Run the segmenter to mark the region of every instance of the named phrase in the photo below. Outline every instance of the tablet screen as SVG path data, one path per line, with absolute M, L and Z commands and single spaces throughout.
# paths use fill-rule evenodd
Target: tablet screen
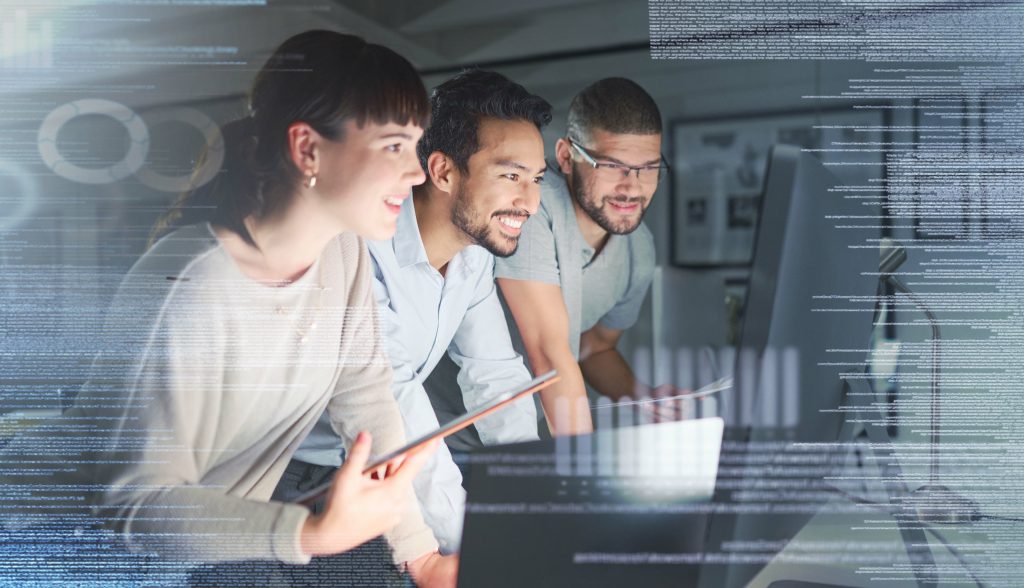
M 434 439 L 441 439 L 469 426 L 481 418 L 490 414 L 521 398 L 531 395 L 560 380 L 554 369 L 531 380 L 512 390 L 501 394 L 490 403 L 451 421 L 437 429 L 414 440 L 402 447 L 379 457 L 372 459 L 362 473 L 368 474 L 390 461 L 400 456 L 412 453 Z M 328 490 L 332 482 L 328 482 L 298 497 L 295 501 L 301 503 L 309 503 L 314 501 Z

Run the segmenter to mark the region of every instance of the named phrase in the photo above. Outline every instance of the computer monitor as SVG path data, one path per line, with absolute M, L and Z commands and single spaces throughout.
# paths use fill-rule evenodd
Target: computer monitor
M 587 511 L 588 496 L 596 498 L 614 481 L 600 475 L 559 477 L 557 473 L 557 453 L 551 440 L 505 447 L 486 448 L 471 455 L 467 512 L 463 539 L 459 586 L 621 586 L 722 587 L 745 586 L 773 555 L 762 550 L 752 562 L 742 546 L 764 546 L 777 552 L 813 515 L 814 499 L 801 500 L 796 512 L 749 512 L 759 502 L 758 488 L 777 479 L 786 482 L 785 458 L 806 456 L 795 442 L 835 441 L 842 426 L 843 374 L 862 366 L 872 326 L 878 263 L 877 207 L 837 189 L 839 182 L 813 157 L 795 148 L 779 146 L 771 152 L 762 201 L 746 310 L 735 374 L 737 386 L 718 397 L 722 409 L 733 410 L 741 427 L 731 430 L 723 443 L 713 502 L 685 500 L 662 502 L 663 514 L 630 507 L 646 486 L 634 486 L 625 494 L 601 498 L 605 511 Z M 573 456 L 584 441 L 598 454 L 601 435 L 622 435 L 623 428 L 601 429 L 594 435 L 572 440 Z M 772 469 L 745 469 L 749 460 L 761 460 Z M 642 455 L 666 453 L 661 442 Z M 737 561 L 715 559 L 720 555 L 738 554 Z M 775 358 L 778 370 L 760 363 Z
M 862 371 L 872 328 L 877 285 L 879 224 L 877 204 L 842 188 L 840 182 L 814 157 L 795 147 L 780 145 L 771 150 L 763 194 L 735 374 L 735 396 L 722 400 L 732 402 L 742 426 L 731 428 L 726 437 L 715 500 L 719 507 L 711 520 L 705 545 L 706 563 L 701 572 L 700 587 L 744 587 L 809 520 L 822 499 L 819 476 L 806 467 L 796 470 L 793 465 L 815 463 L 823 473 L 831 461 L 828 449 L 818 443 L 836 442 L 843 424 L 843 376 Z

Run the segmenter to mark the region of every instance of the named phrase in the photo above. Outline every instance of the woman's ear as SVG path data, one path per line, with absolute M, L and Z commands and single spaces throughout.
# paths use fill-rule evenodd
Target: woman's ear
M 322 138 L 308 123 L 299 121 L 291 124 L 287 130 L 289 157 L 300 173 L 306 176 L 314 176 L 319 173 L 320 157 L 319 148 Z

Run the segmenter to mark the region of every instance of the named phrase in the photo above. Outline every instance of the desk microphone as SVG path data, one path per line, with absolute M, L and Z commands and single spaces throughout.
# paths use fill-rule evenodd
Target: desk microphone
M 892 239 L 885 238 L 880 241 L 880 278 L 892 286 L 894 290 L 905 295 L 923 312 L 931 327 L 932 335 L 930 390 L 931 394 L 930 415 L 930 438 L 929 442 L 930 464 L 928 483 L 922 486 L 903 499 L 903 505 L 912 510 L 920 521 L 928 523 L 955 524 L 974 521 L 980 519 L 980 511 L 976 503 L 939 483 L 940 369 L 940 351 L 941 335 L 938 321 L 928 306 L 893 274 L 908 258 L 904 245 Z

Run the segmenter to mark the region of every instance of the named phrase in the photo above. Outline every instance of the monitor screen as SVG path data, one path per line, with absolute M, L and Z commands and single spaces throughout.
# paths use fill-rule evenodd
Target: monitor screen
M 780 145 L 772 149 L 764 189 L 739 352 L 736 360 L 734 394 L 722 396 L 722 410 L 733 425 L 726 435 L 715 498 L 718 508 L 709 525 L 701 586 L 745 586 L 807 522 L 829 496 L 820 488 L 834 459 L 835 446 L 822 444 L 836 441 L 843 423 L 843 377 L 862 370 L 871 334 L 878 278 L 878 206 L 839 187 L 839 182 L 817 159 L 795 147 Z

